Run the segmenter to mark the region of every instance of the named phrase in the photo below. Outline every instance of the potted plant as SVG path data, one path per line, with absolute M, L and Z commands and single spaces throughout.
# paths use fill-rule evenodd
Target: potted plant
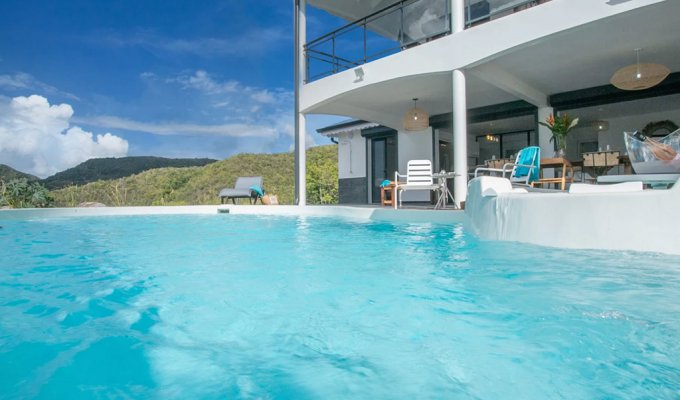
M 552 114 L 546 118 L 546 122 L 540 122 L 538 123 L 549 128 L 552 133 L 551 141 L 554 141 L 557 153 L 557 155 L 563 157 L 566 151 L 566 142 L 568 133 L 578 124 L 579 118 L 573 118 L 566 113 L 564 113 L 556 117 Z

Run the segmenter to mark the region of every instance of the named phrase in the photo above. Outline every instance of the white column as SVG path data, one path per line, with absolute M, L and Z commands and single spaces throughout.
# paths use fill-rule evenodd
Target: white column
M 300 112 L 299 101 L 300 92 L 306 78 L 306 63 L 304 50 L 304 46 L 306 42 L 306 0 L 294 0 L 295 30 L 295 66 L 294 70 L 295 78 L 295 172 L 295 203 L 300 206 L 306 206 L 306 119 L 304 114 Z
M 466 85 L 465 76 L 462 70 L 454 70 L 452 75 L 453 81 L 453 96 L 453 158 L 455 175 L 454 182 L 454 201 L 457 207 L 460 207 L 461 202 L 465 201 L 467 194 L 467 117 L 466 94 Z
M 452 25 L 451 27 L 453 32 L 462 32 L 465 28 L 465 15 L 464 0 L 451 0 L 450 7 L 451 11 Z
M 460 208 L 461 202 L 465 201 L 467 194 L 467 118 L 466 92 L 465 75 L 461 70 L 454 70 L 452 76 L 453 83 L 452 87 L 453 113 L 452 111 L 453 125 L 453 139 L 452 152 L 453 168 L 456 173 L 454 180 L 454 201 L 456 206 Z M 465 29 L 465 0 L 451 0 L 450 4 L 451 16 L 451 28 L 453 33 L 460 32 Z
M 298 164 L 297 177 L 298 182 L 297 205 L 302 206 L 306 206 L 306 118 L 304 114 L 298 113 L 298 142 L 296 151 L 297 151 Z
M 554 145 L 550 140 L 552 136 L 552 132 L 548 128 L 537 123 L 538 129 L 538 145 L 541 151 L 541 158 L 551 158 L 554 154 Z M 553 113 L 553 107 L 539 107 L 537 115 L 537 122 L 545 122 L 548 117 Z

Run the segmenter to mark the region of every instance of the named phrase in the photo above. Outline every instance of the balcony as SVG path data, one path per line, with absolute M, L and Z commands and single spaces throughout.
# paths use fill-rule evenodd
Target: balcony
M 451 0 L 401 0 L 309 42 L 305 46 L 306 68 L 305 84 L 364 64 L 447 35 L 451 33 Z M 546 2 L 551 0 L 465 0 L 465 27 L 469 28 Z

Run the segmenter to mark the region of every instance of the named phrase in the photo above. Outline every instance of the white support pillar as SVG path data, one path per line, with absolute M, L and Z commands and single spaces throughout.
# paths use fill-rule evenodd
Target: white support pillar
M 451 12 L 452 24 L 451 28 L 454 33 L 463 31 L 465 28 L 465 15 L 464 0 L 451 0 L 450 6 Z
M 306 119 L 304 114 L 300 112 L 300 92 L 306 78 L 306 64 L 304 48 L 306 41 L 306 0 L 294 0 L 295 50 L 294 82 L 295 88 L 295 204 L 302 206 L 306 206 Z
M 461 202 L 465 201 L 467 194 L 467 114 L 466 93 L 465 74 L 460 70 L 454 70 L 452 76 L 452 100 L 453 108 L 452 112 L 453 124 L 453 139 L 452 152 L 453 168 L 456 173 L 454 180 L 454 201 L 456 206 L 460 208 Z M 465 0 L 451 0 L 450 4 L 451 16 L 451 28 L 453 33 L 462 32 L 465 28 Z
M 454 182 L 454 202 L 457 207 L 461 207 L 461 202 L 465 201 L 467 194 L 467 172 L 468 168 L 467 163 L 467 115 L 466 92 L 466 85 L 465 76 L 462 70 L 454 70 L 452 78 L 453 83 L 452 87 L 453 111 L 453 158 L 455 175 Z
M 554 145 L 550 140 L 552 136 L 552 133 L 549 128 L 538 124 L 538 122 L 545 122 L 548 117 L 553 113 L 553 107 L 540 107 L 537 114 L 538 139 L 538 145 L 541 151 L 541 158 L 551 158 L 554 154 Z
M 302 206 L 306 206 L 306 117 L 303 113 L 298 113 L 298 129 L 297 133 L 298 137 L 297 143 L 297 157 L 298 161 L 297 178 L 298 182 L 297 205 Z

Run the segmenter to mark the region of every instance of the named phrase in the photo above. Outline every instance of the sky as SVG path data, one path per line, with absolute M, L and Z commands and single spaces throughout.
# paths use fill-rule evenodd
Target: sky
M 291 151 L 294 145 L 293 38 L 292 0 L 262 0 L 255 2 L 243 0 L 117 0 L 103 1 L 81 0 L 3 0 L 0 15 L 0 162 L 21 171 L 44 177 L 74 166 L 90 158 L 147 155 L 155 156 L 223 159 L 238 153 L 273 153 Z M 308 37 L 317 37 L 339 26 L 342 22 L 311 8 L 308 17 Z M 330 144 L 330 140 L 317 134 L 316 129 L 345 119 L 337 116 L 309 116 L 307 129 L 308 145 Z

